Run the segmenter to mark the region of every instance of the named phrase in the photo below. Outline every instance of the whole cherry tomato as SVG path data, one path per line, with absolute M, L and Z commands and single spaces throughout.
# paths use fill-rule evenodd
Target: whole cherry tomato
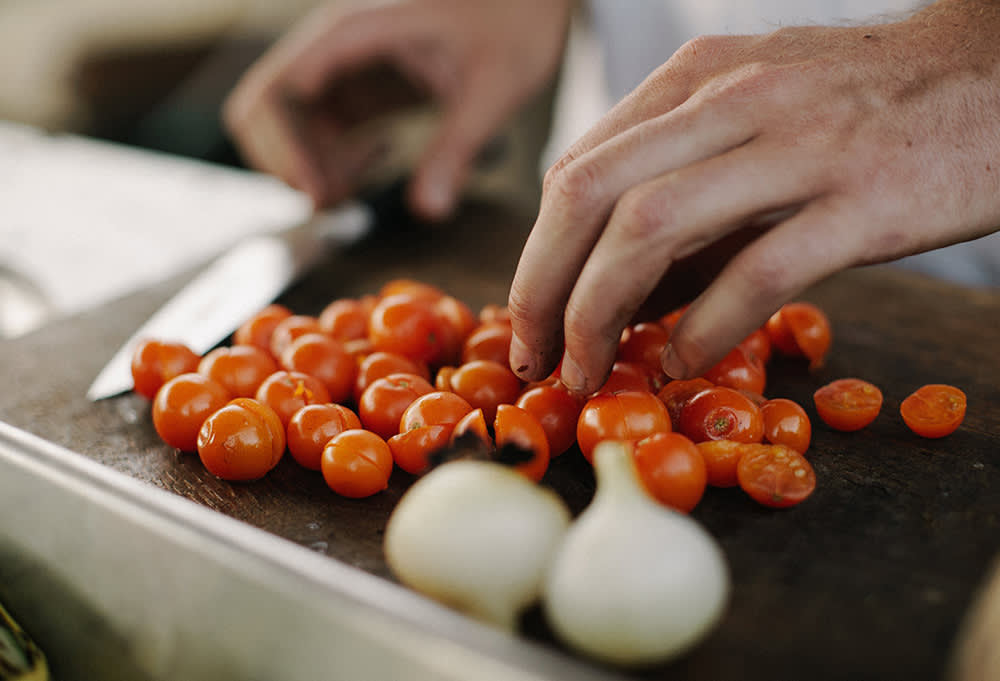
M 409 278 L 402 277 L 389 280 L 380 287 L 377 297 L 382 298 L 397 295 L 404 295 L 415 298 L 419 298 L 434 302 L 445 294 L 441 288 L 432 284 Z
M 619 360 L 614 362 L 608 377 L 600 388 L 594 394 L 628 391 L 652 391 L 652 386 L 651 370 L 643 364 Z
M 967 398 L 964 392 L 955 386 L 943 384 L 931 384 L 923 386 L 904 399 L 900 406 L 901 417 L 913 433 L 928 438 L 939 438 L 952 434 L 963 422 L 967 406 Z
M 844 378 L 835 380 L 823 386 L 814 392 L 813 398 L 818 415 L 827 425 L 836 430 L 849 432 L 859 430 L 871 424 L 879 414 L 883 403 L 882 392 L 872 383 L 856 378 Z
M 688 513 L 695 508 L 703 496 L 707 485 L 707 471 L 704 459 L 695 444 L 682 434 L 673 432 L 660 432 L 639 440 L 634 444 L 633 453 L 641 481 L 652 496 L 661 503 L 680 512 Z
M 184 452 L 196 452 L 198 434 L 206 418 L 229 402 L 231 396 L 219 383 L 204 375 L 196 372 L 191 372 L 176 376 L 165 383 L 156 394 L 152 404 L 152 418 L 155 430 L 165 443 Z
M 351 399 L 358 371 L 358 364 L 354 357 L 346 350 L 341 342 L 321 333 L 306 333 L 294 339 L 285 349 L 280 356 L 279 361 L 282 368 L 307 374 L 316 377 L 326 388 L 331 402 L 342 403 Z
M 295 371 L 279 370 L 268 377 L 261 383 L 254 398 L 265 403 L 276 412 L 286 428 L 294 413 L 305 405 L 330 402 L 328 391 L 322 382 L 311 375 Z
M 792 302 L 784 305 L 767 320 L 765 327 L 773 348 L 788 356 L 809 358 L 811 368 L 817 368 L 822 365 L 832 343 L 832 334 L 830 321 L 824 312 L 817 306 L 806 302 Z
M 764 327 L 760 327 L 749 334 L 739 345 L 751 355 L 765 365 L 769 362 L 772 353 L 770 337 Z
M 407 406 L 399 420 L 398 431 L 402 433 L 413 429 L 431 425 L 444 425 L 452 428 L 467 414 L 473 410 L 473 406 L 464 398 L 455 393 L 446 391 L 433 391 L 420 395 Z
M 430 381 L 430 371 L 425 363 L 416 361 L 395 353 L 374 351 L 362 358 L 359 363 L 354 388 L 354 397 L 356 402 L 360 400 L 361 395 L 368 386 L 377 379 L 397 373 L 403 373 L 416 375 Z
M 424 378 L 416 374 L 404 373 L 395 373 L 377 379 L 368 386 L 362 394 L 358 404 L 358 414 L 364 427 L 387 439 L 400 432 L 399 427 L 402 415 L 414 400 L 420 396 L 434 391 L 434 387 Z
M 309 315 L 294 314 L 279 321 L 275 326 L 270 339 L 269 349 L 273 357 L 280 358 L 285 349 L 296 339 L 302 335 L 314 333 L 322 333 L 317 317 Z
M 737 467 L 738 480 L 741 488 L 760 504 L 773 508 L 784 508 L 800 503 L 812 494 L 816 486 L 815 471 L 803 455 L 791 448 L 779 444 L 761 446 L 745 453 L 739 460 Z
M 669 338 L 669 331 L 657 322 L 641 322 L 626 328 L 620 341 L 617 355 L 619 360 L 640 364 L 657 371 L 662 371 L 661 356 Z
M 209 472 L 223 480 L 238 481 L 256 480 L 263 477 L 277 465 L 284 453 L 286 441 L 283 427 L 277 414 L 267 405 L 256 400 L 244 397 L 234 399 L 205 419 L 197 437 L 197 450 L 202 463 Z
M 744 442 L 761 442 L 764 430 L 763 421 L 760 409 L 755 402 L 738 390 L 722 386 L 714 386 L 698 393 L 691 398 L 681 412 L 679 431 L 695 442 L 726 439 Z
M 674 379 L 666 383 L 657 393 L 658 398 L 665 404 L 670 415 L 673 430 L 680 431 L 680 415 L 687 402 L 696 394 L 707 388 L 713 387 L 712 383 L 703 377 L 697 377 L 690 379 Z
M 486 421 L 492 421 L 495 417 L 498 405 L 515 403 L 521 392 L 523 383 L 510 369 L 508 364 L 501 364 L 491 360 L 474 360 L 457 367 L 450 375 L 447 389 L 461 396 L 475 408 L 482 408 Z
M 764 401 L 760 408 L 764 423 L 764 440 L 774 444 L 783 444 L 802 453 L 806 452 L 810 444 L 811 438 L 811 423 L 808 415 L 801 405 L 787 398 L 774 398 Z
M 317 320 L 322 332 L 334 339 L 343 342 L 362 339 L 367 339 L 369 318 L 376 300 L 375 296 L 365 296 L 360 298 L 341 298 L 331 301 L 320 313 Z
M 387 443 L 373 432 L 361 429 L 351 429 L 338 434 L 328 442 L 324 449 L 321 461 L 321 471 L 325 481 L 330 488 L 339 495 L 350 498 L 364 498 L 375 494 L 386 489 L 393 467 L 392 453 Z
M 766 384 L 766 371 L 763 363 L 755 356 L 745 350 L 743 346 L 737 345 L 728 352 L 726 356 L 704 374 L 704 378 L 717 385 L 724 386 L 756 394 L 764 394 Z
M 395 464 L 401 469 L 413 475 L 422 475 L 429 469 L 431 456 L 448 445 L 455 426 L 450 425 L 431 425 L 418 427 L 396 434 L 387 440 Z
M 501 322 L 511 324 L 510 310 L 504 305 L 500 305 L 493 303 L 487 303 L 480 308 L 477 316 L 479 323 Z
M 515 403 L 518 406 L 532 414 L 538 419 L 544 430 L 548 439 L 551 457 L 559 456 L 571 448 L 576 441 L 577 423 L 583 407 L 583 399 L 564 388 L 560 382 L 552 385 L 537 385 L 524 390 Z
M 603 393 L 589 399 L 583 406 L 577 425 L 577 440 L 581 451 L 586 459 L 592 462 L 593 449 L 602 440 L 635 441 L 659 432 L 671 432 L 670 416 L 665 406 L 654 393 L 646 391 L 625 391 L 614 393 Z
M 342 404 L 307 404 L 294 413 L 287 426 L 287 445 L 290 453 L 297 462 L 304 467 L 313 470 L 320 470 L 323 449 L 328 441 L 345 430 L 358 429 L 362 427 L 359 417 L 350 409 Z
M 280 321 L 292 315 L 292 311 L 284 305 L 278 304 L 271 304 L 264 308 L 237 328 L 233 336 L 233 345 L 253 345 L 271 353 L 271 337 L 275 328 Z
M 134 351 L 131 361 L 131 371 L 135 392 L 151 400 L 163 384 L 178 375 L 196 371 L 201 358 L 187 346 L 181 343 L 154 339 L 147 339 L 139 342 Z
M 442 337 L 442 352 L 435 363 L 440 364 L 449 363 L 453 364 L 461 362 L 465 340 L 478 325 L 478 321 L 475 315 L 467 304 L 450 295 L 442 295 L 433 303 L 433 310 L 441 323 Z
M 533 456 L 528 461 L 515 464 L 513 468 L 535 482 L 541 480 L 548 468 L 550 461 L 550 449 L 545 431 L 538 419 L 525 409 L 511 404 L 500 404 L 497 409 L 494 423 L 495 443 L 498 449 L 512 445 L 523 451 L 531 452 Z
M 255 345 L 242 345 L 222 346 L 212 350 L 203 357 L 197 367 L 198 372 L 208 376 L 220 383 L 234 397 L 253 397 L 261 383 L 279 368 L 277 363 L 269 352 Z
M 479 324 L 467 337 L 463 345 L 462 362 L 466 363 L 475 360 L 491 360 L 503 364 L 509 364 L 509 354 L 512 335 L 512 327 L 509 321 L 494 321 Z
M 393 294 L 380 299 L 373 308 L 369 321 L 369 337 L 375 350 L 402 355 L 416 361 L 433 365 L 441 360 L 445 353 L 444 343 L 445 339 L 441 321 L 435 312 L 432 302 L 426 299 L 405 294 Z

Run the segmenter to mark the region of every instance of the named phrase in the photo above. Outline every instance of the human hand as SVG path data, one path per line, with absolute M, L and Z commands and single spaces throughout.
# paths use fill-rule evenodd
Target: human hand
M 1000 4 L 983 1 L 944 0 L 902 21 L 879 26 L 786 28 L 764 36 L 704 37 L 689 42 L 592 128 L 546 173 L 539 215 L 521 256 L 508 301 L 514 328 L 510 365 L 526 381 L 544 378 L 562 358 L 561 377 L 570 388 L 586 393 L 598 388 L 610 370 L 623 328 L 645 303 L 692 286 L 700 291 L 674 330 L 661 362 L 670 377 L 701 375 L 784 303 L 824 277 L 849 266 L 886 261 L 990 233 L 1000 227 L 1000 42 Z M 667 297 L 665 306 L 684 302 Z
M 317 206 L 327 205 L 353 192 L 359 173 L 385 143 L 376 133 L 351 134 L 360 122 L 428 97 L 441 107 L 440 124 L 416 168 L 409 193 L 416 212 L 430 219 L 444 218 L 451 209 L 477 153 L 515 112 L 546 85 L 555 72 L 563 53 L 572 0 L 508 0 L 502 3 L 486 0 L 413 0 L 405 2 L 371 4 L 345 10 L 342 3 L 323 5 L 287 34 L 245 74 L 225 103 L 222 117 L 249 164 L 276 175 L 309 195 Z

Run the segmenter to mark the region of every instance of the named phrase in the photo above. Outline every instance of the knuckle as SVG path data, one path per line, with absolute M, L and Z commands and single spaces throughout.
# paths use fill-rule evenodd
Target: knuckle
M 671 227 L 677 222 L 677 204 L 669 189 L 661 188 L 654 193 L 639 187 L 626 191 L 619 200 L 613 213 L 612 224 L 625 240 L 640 242 L 656 240 L 661 246 L 665 246 L 672 231 Z
M 568 203 L 570 207 L 576 208 L 587 205 L 598 195 L 601 183 L 600 176 L 600 170 L 597 164 L 593 162 L 577 160 L 567 157 L 566 157 L 547 171 L 543 185 L 543 193 L 551 199 Z

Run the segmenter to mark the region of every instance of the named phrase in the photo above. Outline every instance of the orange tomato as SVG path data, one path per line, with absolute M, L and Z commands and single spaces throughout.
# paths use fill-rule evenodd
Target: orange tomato
M 879 414 L 883 403 L 883 396 L 880 390 L 870 382 L 855 378 L 844 378 L 832 381 L 815 391 L 813 397 L 817 413 L 824 422 L 833 429 L 841 431 L 857 431 L 871 424 Z
M 348 407 L 338 404 L 308 404 L 297 410 L 290 419 L 287 428 L 287 446 L 292 457 L 303 467 L 313 470 L 320 470 L 323 449 L 328 441 L 343 431 L 362 428 L 359 417 Z
M 784 444 L 801 453 L 805 453 L 810 445 L 811 437 L 811 422 L 807 413 L 802 406 L 792 400 L 785 398 L 773 398 L 762 403 L 760 407 L 764 423 L 764 440 L 774 444 Z
M 967 406 L 967 398 L 964 392 L 955 386 L 943 384 L 929 384 L 923 386 L 905 398 L 900 405 L 901 416 L 909 429 L 917 435 L 928 438 L 940 438 L 951 434 L 960 426 L 964 419 Z
M 577 425 L 577 440 L 581 451 L 586 459 L 592 462 L 593 450 L 598 443 L 604 440 L 635 441 L 659 432 L 668 432 L 672 430 L 668 411 L 662 401 L 653 393 L 646 391 L 625 391 L 614 393 L 603 393 L 589 399 L 583 406 Z
M 178 375 L 165 383 L 157 392 L 152 404 L 152 418 L 155 430 L 165 443 L 184 452 L 196 452 L 198 435 L 205 420 L 213 413 L 224 406 L 232 397 L 218 382 L 202 374 L 191 372 Z
M 681 512 L 688 513 L 695 508 L 704 495 L 707 483 L 707 469 L 705 461 L 695 444 L 682 434 L 673 432 L 660 432 L 642 439 L 634 444 L 633 453 L 641 481 L 653 497 L 662 504 Z
M 163 384 L 178 375 L 196 371 L 201 359 L 193 350 L 181 343 L 151 339 L 141 341 L 135 348 L 131 361 L 131 371 L 135 392 L 151 400 Z
M 286 442 L 284 429 L 278 416 L 269 406 L 256 400 L 244 397 L 235 399 L 213 413 L 204 422 L 197 437 L 197 450 L 202 463 L 209 472 L 223 480 L 238 481 L 255 480 L 261 478 L 276 466 L 284 454 Z
M 816 487 L 816 479 L 814 469 L 801 453 L 783 445 L 765 445 L 746 452 L 739 460 L 737 467 L 739 485 L 748 495 L 760 504 L 773 508 L 784 508 L 800 503 L 810 496 Z
M 375 433 L 361 429 L 351 429 L 340 433 L 330 440 L 324 448 L 321 463 L 321 472 L 328 487 L 341 496 L 352 498 L 362 498 L 371 496 L 387 488 L 393 468 L 393 460 L 391 451 L 387 443 Z

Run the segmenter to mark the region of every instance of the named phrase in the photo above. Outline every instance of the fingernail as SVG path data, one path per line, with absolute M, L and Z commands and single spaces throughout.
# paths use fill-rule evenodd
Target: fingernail
M 662 367 L 666 374 L 672 378 L 677 379 L 687 378 L 687 367 L 683 361 L 677 355 L 673 348 L 672 344 L 668 343 L 665 348 L 662 359 Z
M 575 361 L 568 354 L 563 357 L 560 372 L 560 378 L 562 382 L 569 390 L 579 393 L 583 392 L 585 385 L 585 376 Z
M 451 210 L 452 198 L 451 188 L 442 174 L 438 171 L 431 171 L 424 183 L 422 190 L 422 196 L 425 210 L 433 217 L 440 219 L 447 217 Z
M 516 334 L 512 334 L 509 355 L 510 364 L 515 374 L 527 380 L 534 377 L 534 357 L 527 347 L 519 338 Z

